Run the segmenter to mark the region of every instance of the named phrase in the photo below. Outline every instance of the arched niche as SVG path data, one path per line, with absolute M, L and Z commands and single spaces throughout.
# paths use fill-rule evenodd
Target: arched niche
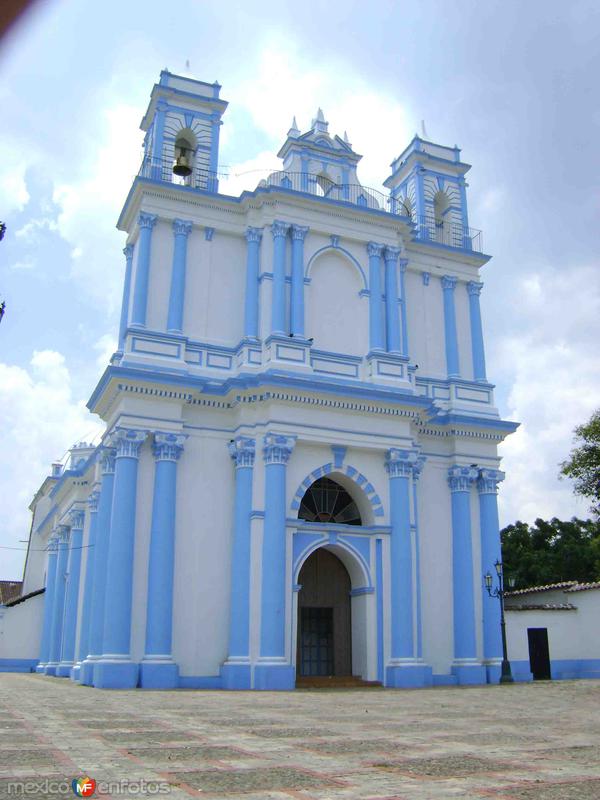
M 321 251 L 310 264 L 310 285 L 307 292 L 306 317 L 306 335 L 314 339 L 314 349 L 344 354 L 362 356 L 367 349 L 368 341 L 368 302 L 361 292 L 364 288 L 363 276 L 355 263 L 341 249 L 331 247 Z

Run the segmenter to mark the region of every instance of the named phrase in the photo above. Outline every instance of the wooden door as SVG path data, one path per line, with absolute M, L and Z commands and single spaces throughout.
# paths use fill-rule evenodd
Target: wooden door
M 302 587 L 299 593 L 298 610 L 297 672 L 299 676 L 315 675 L 352 675 L 351 640 L 351 615 L 350 600 L 351 582 L 346 568 L 334 554 L 324 549 L 318 549 L 307 559 L 300 572 L 298 582 Z

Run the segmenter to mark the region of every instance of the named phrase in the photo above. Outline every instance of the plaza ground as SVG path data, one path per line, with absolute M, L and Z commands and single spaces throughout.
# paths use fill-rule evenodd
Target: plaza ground
M 44 780 L 70 780 L 83 774 L 104 782 L 129 781 L 125 795 L 148 796 L 160 787 L 168 797 L 238 797 L 242 800 L 290 799 L 303 800 L 436 800 L 443 798 L 514 800 L 598 800 L 600 793 L 600 681 L 544 682 L 518 685 L 400 691 L 376 689 L 338 690 L 299 690 L 293 693 L 269 693 L 100 691 L 39 675 L 0 673 L 0 797 L 15 796 L 10 781 L 30 782 L 28 797 L 48 797 Z M 150 782 L 141 793 L 136 782 Z

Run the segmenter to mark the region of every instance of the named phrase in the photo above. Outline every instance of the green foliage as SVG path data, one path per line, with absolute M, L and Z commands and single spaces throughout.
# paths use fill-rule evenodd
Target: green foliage
M 506 576 L 515 576 L 515 589 L 571 580 L 588 582 L 600 580 L 600 521 L 574 519 L 564 522 L 554 517 L 550 522 L 538 518 L 532 527 L 520 521 L 506 527 L 501 531 L 503 562 Z
M 561 464 L 561 475 L 574 479 L 574 490 L 576 494 L 586 497 L 592 500 L 591 512 L 600 516 L 600 408 L 592 416 L 588 422 L 575 428 L 575 442 L 577 446 L 570 452 L 570 458 Z

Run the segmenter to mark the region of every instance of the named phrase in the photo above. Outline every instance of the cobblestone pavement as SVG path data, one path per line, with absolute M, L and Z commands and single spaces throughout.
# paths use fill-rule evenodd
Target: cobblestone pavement
M 398 691 L 375 689 L 341 690 L 300 690 L 293 693 L 273 693 L 100 691 L 44 676 L 0 673 L 0 798 L 16 796 L 15 781 L 26 785 L 27 797 L 72 796 L 71 779 L 86 775 L 98 781 L 96 796 L 153 796 L 217 798 L 323 800 L 438 800 L 449 798 L 512 800 L 600 800 L 600 681 L 560 682 L 481 687 Z

